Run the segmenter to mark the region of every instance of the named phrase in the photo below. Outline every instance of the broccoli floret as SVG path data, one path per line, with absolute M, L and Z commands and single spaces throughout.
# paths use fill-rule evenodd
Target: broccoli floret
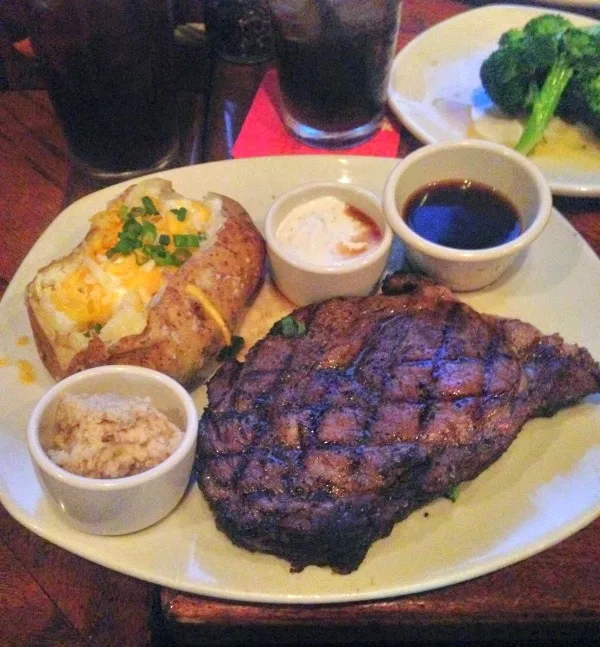
M 525 154 L 529 153 L 540 140 L 547 125 L 556 113 L 572 121 L 581 120 L 595 128 L 600 114 L 598 107 L 595 79 L 600 75 L 600 30 L 597 26 L 583 29 L 573 27 L 569 21 L 559 15 L 545 14 L 528 22 L 522 30 L 512 29 L 502 35 L 499 42 L 500 47 L 487 58 L 482 65 L 480 73 L 483 86 L 494 103 L 511 116 L 528 115 L 523 134 L 515 148 Z
M 502 34 L 499 40 L 499 46 L 504 47 L 509 45 L 512 46 L 517 45 L 524 37 L 524 31 L 516 28 L 512 28 Z
M 575 60 L 573 77 L 567 87 L 558 107 L 557 112 L 561 117 L 570 122 L 579 121 L 589 126 L 596 134 L 600 134 L 600 25 L 583 31 L 579 30 L 573 33 L 568 32 L 565 36 L 566 41 Z
M 585 113 L 582 119 L 583 123 L 587 124 L 594 132 L 598 136 L 600 136 L 600 72 L 595 76 L 589 78 L 582 88 L 582 94 L 585 100 L 585 104 L 584 109 Z
M 519 47 L 508 47 L 494 51 L 484 62 L 481 68 L 480 73 L 482 84 L 493 102 L 509 115 L 516 116 L 528 110 L 536 97 L 538 90 L 535 71 Z
M 511 116 L 517 116 L 530 111 L 544 81 L 558 54 L 558 37 L 571 25 L 560 16 L 550 15 L 543 15 L 528 22 L 522 30 L 512 29 L 502 35 L 499 42 L 500 46 L 483 63 L 480 73 L 483 86 L 494 103 Z
M 600 70 L 600 26 L 594 26 L 587 28 L 569 28 L 564 32 L 560 41 L 561 48 L 565 50 L 579 70 L 583 72 L 587 72 L 594 69 Z
M 557 14 L 544 14 L 532 19 L 524 26 L 523 31 L 524 34 L 536 37 L 540 36 L 545 37 L 549 36 L 555 38 L 560 36 L 564 31 L 572 26 L 569 20 Z
M 558 113 L 565 120 L 571 122 L 579 121 L 587 125 L 596 135 L 600 137 L 600 70 L 595 74 L 575 74 L 560 103 Z

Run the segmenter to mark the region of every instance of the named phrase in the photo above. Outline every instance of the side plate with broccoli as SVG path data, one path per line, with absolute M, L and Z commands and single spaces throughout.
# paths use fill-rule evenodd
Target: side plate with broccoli
M 571 64 L 574 59 L 587 59 L 600 65 L 600 60 L 586 53 L 589 27 L 600 30 L 598 21 L 572 13 L 535 7 L 508 5 L 490 5 L 467 11 L 436 25 L 413 40 L 396 56 L 390 78 L 389 99 L 390 107 L 416 137 L 427 143 L 458 140 L 468 137 L 477 137 L 515 146 L 522 140 L 530 145 L 529 154 L 545 175 L 555 195 L 600 196 L 600 118 L 589 109 L 584 120 L 582 80 L 591 72 L 582 73 Z M 480 71 L 485 60 L 500 56 L 500 42 L 525 45 L 524 27 L 534 19 L 528 30 L 568 31 L 568 38 L 560 45 L 550 33 L 540 35 L 535 53 L 529 55 L 521 66 L 526 69 L 535 68 L 538 76 L 530 76 L 526 82 L 517 81 L 512 69 L 505 82 L 513 93 L 513 104 L 501 109 L 483 87 Z M 548 112 L 537 110 L 529 125 L 526 104 L 530 109 L 535 99 L 550 95 L 551 101 L 544 102 L 544 111 L 554 101 L 556 106 Z M 555 85 L 544 87 L 544 81 L 552 69 L 552 78 L 563 81 L 563 93 L 554 93 Z M 550 14 L 554 16 L 549 24 L 539 18 Z M 570 48 L 568 56 L 562 52 L 568 42 Z M 571 53 L 578 47 L 584 54 Z
M 531 19 L 522 29 L 512 28 L 503 33 L 499 41 L 499 46 L 482 64 L 480 74 L 483 87 L 494 103 L 508 115 L 526 117 L 524 130 L 515 148 L 526 155 L 530 153 L 544 136 L 544 131 L 555 114 L 572 123 L 582 123 L 589 127 L 595 135 L 600 135 L 600 25 L 577 27 L 562 15 L 546 13 Z

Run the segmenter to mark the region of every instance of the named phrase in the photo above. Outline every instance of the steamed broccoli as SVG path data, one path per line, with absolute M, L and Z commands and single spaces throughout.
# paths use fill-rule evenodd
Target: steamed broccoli
M 590 75 L 578 81 L 579 89 L 583 104 L 581 112 L 582 116 L 582 122 L 586 124 L 593 130 L 596 135 L 600 136 L 600 71 L 594 75 Z
M 600 137 L 600 56 L 594 61 L 590 61 L 585 70 L 576 69 L 572 79 L 568 85 L 558 107 L 558 113 L 561 117 L 570 122 L 579 121 L 590 127 Z
M 600 125 L 600 30 L 597 26 L 590 28 L 577 28 L 560 15 L 545 14 L 529 21 L 522 30 L 512 29 L 501 35 L 498 48 L 482 64 L 480 75 L 483 86 L 494 103 L 509 115 L 515 116 L 524 115 L 528 116 L 522 136 L 515 147 L 527 155 L 540 140 L 547 125 L 556 112 L 569 121 L 581 121 L 596 130 Z

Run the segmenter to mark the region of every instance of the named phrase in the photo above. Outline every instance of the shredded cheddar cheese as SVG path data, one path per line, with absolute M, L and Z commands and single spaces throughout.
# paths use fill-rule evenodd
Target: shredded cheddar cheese
M 56 310 L 65 313 L 83 329 L 93 323 L 105 323 L 112 315 L 117 294 L 109 287 L 94 280 L 91 273 L 85 265 L 81 265 L 65 277 L 63 281 L 56 284 L 51 294 L 52 301 Z
M 190 297 L 201 305 L 206 313 L 215 323 L 219 329 L 227 346 L 231 345 L 231 333 L 226 324 L 223 318 L 209 298 L 196 286 L 192 284 L 188 284 L 185 289 L 185 291 Z
M 36 375 L 35 370 L 33 366 L 29 361 L 25 360 L 18 360 L 17 363 L 19 374 L 19 379 L 21 383 L 26 384 L 33 384 L 36 380 Z
M 147 304 L 155 293 L 160 289 L 163 280 L 162 275 L 161 268 L 155 265 L 152 260 L 140 267 L 137 264 L 135 255 L 119 257 L 118 261 L 107 263 L 104 269 L 109 274 L 118 278 L 126 290 L 130 292 L 139 292 L 143 302 Z

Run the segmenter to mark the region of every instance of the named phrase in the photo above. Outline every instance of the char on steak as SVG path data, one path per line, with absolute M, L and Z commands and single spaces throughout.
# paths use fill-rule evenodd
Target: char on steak
M 389 535 L 395 523 L 460 482 L 476 477 L 504 453 L 528 418 L 549 415 L 600 389 L 600 367 L 585 349 L 566 344 L 558 335 L 545 336 L 528 323 L 480 314 L 459 300 L 447 289 L 421 277 L 396 274 L 384 281 L 383 294 L 362 298 L 337 298 L 296 310 L 292 316 L 305 324 L 305 333 L 289 338 L 274 329 L 251 349 L 244 363 L 231 360 L 222 365 L 208 385 L 209 405 L 201 418 L 198 455 L 199 483 L 220 528 L 236 544 L 252 551 L 264 551 L 288 560 L 294 572 L 311 565 L 328 566 L 341 575 L 357 569 L 373 541 Z

